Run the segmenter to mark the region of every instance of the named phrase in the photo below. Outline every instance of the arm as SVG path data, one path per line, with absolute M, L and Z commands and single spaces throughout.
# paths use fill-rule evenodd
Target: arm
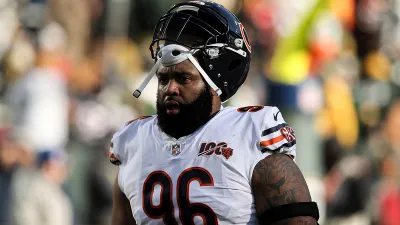
M 257 215 L 259 215 L 272 208 L 290 203 L 305 202 L 311 202 L 311 197 L 305 180 L 301 172 L 293 160 L 285 154 L 274 154 L 265 158 L 258 163 L 254 169 L 252 179 L 252 187 L 254 196 Z M 274 222 L 273 225 L 317 225 L 317 221 L 313 217 L 305 216 L 300 216 Z M 265 221 L 259 221 L 260 224 L 265 224 Z
M 117 176 L 114 183 L 113 192 L 113 197 L 112 218 L 112 225 L 136 225 L 136 223 L 133 217 L 131 208 L 129 200 L 127 199 L 125 195 L 120 189 L 118 183 L 118 174 Z

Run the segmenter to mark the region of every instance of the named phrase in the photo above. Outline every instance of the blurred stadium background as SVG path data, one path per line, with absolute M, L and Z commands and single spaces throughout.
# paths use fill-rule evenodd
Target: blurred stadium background
M 153 28 L 158 19 L 176 0 L 0 0 L 0 224 L 31 225 L 110 225 L 112 183 L 117 169 L 108 162 L 108 148 L 110 137 L 124 122 L 140 116 L 155 113 L 156 80 L 152 81 L 139 100 L 134 99 L 131 94 L 140 83 L 153 64 L 148 50 Z M 298 154 L 297 161 L 307 180 L 314 200 L 318 202 L 321 212 L 320 224 L 361 225 L 367 224 L 400 225 L 400 0 L 217 0 L 240 17 L 246 28 L 253 48 L 252 65 L 248 79 L 236 96 L 229 101 L 228 105 L 244 106 L 251 105 L 274 105 L 279 107 L 288 123 L 293 126 L 297 136 Z

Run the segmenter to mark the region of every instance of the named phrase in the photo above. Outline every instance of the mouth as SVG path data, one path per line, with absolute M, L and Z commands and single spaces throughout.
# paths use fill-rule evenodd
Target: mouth
M 168 115 L 177 115 L 175 114 L 179 113 L 180 107 L 180 105 L 177 101 L 173 100 L 167 100 L 165 103 L 165 105 L 167 112 Z

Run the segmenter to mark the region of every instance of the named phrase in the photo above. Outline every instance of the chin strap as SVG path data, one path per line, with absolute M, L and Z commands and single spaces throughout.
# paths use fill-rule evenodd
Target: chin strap
M 219 97 L 222 93 L 221 89 L 217 87 L 217 86 L 211 79 L 203 69 L 198 62 L 193 56 L 192 54 L 187 54 L 188 58 L 197 69 L 206 81 L 210 86 L 217 94 Z
M 156 73 L 158 69 L 160 64 L 160 60 L 158 60 L 153 67 L 148 75 L 142 83 L 138 89 L 137 88 L 133 94 L 134 97 L 139 98 L 141 94 L 144 89 L 148 84 L 152 78 Z
M 217 94 L 219 97 L 222 93 L 221 89 L 211 80 L 211 79 L 203 69 L 193 55 L 198 50 L 190 50 L 183 46 L 175 44 L 171 44 L 166 46 L 161 47 L 157 55 L 157 60 L 150 72 L 140 86 L 133 94 L 136 98 L 140 98 L 139 97 L 152 78 L 158 71 L 160 65 L 167 66 L 172 66 L 182 62 L 188 60 L 195 66 L 202 76 L 210 86 Z

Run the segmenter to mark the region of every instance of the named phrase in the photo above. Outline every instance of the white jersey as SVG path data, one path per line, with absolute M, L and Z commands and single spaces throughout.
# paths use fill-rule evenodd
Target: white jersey
M 251 182 L 253 170 L 257 163 L 268 155 L 278 152 L 287 154 L 295 158 L 296 139 L 293 130 L 287 125 L 276 107 L 257 106 L 240 108 L 234 107 L 225 107 L 209 121 L 190 135 L 177 139 L 171 138 L 160 130 L 157 124 L 157 116 L 145 117 L 129 122 L 113 136 L 110 155 L 110 160 L 114 163 L 120 165 L 118 181 L 120 189 L 130 201 L 132 212 L 137 224 L 193 224 L 228 224 L 256 224 L 255 204 L 252 193 Z

